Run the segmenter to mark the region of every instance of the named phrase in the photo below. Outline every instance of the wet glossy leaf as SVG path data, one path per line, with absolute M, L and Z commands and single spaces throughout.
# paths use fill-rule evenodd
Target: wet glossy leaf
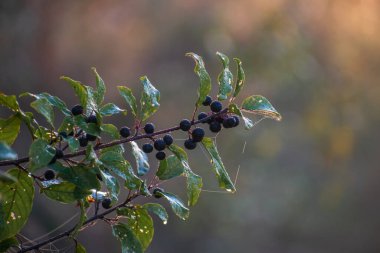
M 120 137 L 119 129 L 114 125 L 112 124 L 102 124 L 100 128 L 102 132 L 103 132 L 107 134 L 112 138 L 115 139 L 119 139 Z
M 48 197 L 54 200 L 64 203 L 72 203 L 78 200 L 82 199 L 91 194 L 91 191 L 77 187 L 75 184 L 68 182 L 59 182 L 58 180 L 54 180 L 57 182 L 51 184 L 47 187 L 46 188 L 42 188 L 42 192 Z
M 20 130 L 21 120 L 17 115 L 14 115 L 6 119 L 0 119 L 0 141 L 5 141 L 8 145 L 12 145 L 13 143 L 16 139 L 18 135 Z
M 14 160 L 18 158 L 17 153 L 6 144 L 5 142 L 1 141 L 0 142 L 0 160 Z
M 58 132 L 66 132 L 68 134 L 74 130 L 74 124 L 75 126 L 74 120 L 72 116 L 66 116 L 63 120 L 59 128 L 58 127 Z
M 29 152 L 30 161 L 29 168 L 32 172 L 44 167 L 49 164 L 52 159 L 55 155 L 55 149 L 51 146 L 49 145 L 47 141 L 39 139 L 38 139 L 34 141 L 30 147 Z
M 233 75 L 229 69 L 229 60 L 227 56 L 222 53 L 218 52 L 217 51 L 217 56 L 219 57 L 222 62 L 223 66 L 223 70 L 222 71 L 218 76 L 219 91 L 217 96 L 218 100 L 226 100 L 231 92 L 232 92 L 232 89 Z
M 34 101 L 30 104 L 32 108 L 33 108 L 39 113 L 44 116 L 48 123 L 54 128 L 54 112 L 53 108 L 50 103 L 46 98 L 41 98 Z
M 94 94 L 94 98 L 97 105 L 100 106 L 102 103 L 104 99 L 105 91 L 106 93 L 106 88 L 105 84 L 103 80 L 98 73 L 96 69 L 96 68 L 93 67 L 92 69 L 95 75 L 96 79 L 96 91 Z
M 184 171 L 184 166 L 183 166 L 181 161 L 174 155 L 170 155 L 165 159 L 161 161 L 158 170 L 156 174 L 160 180 L 166 180 L 182 175 Z
M 83 245 L 78 242 L 77 242 L 76 246 L 75 253 L 85 253 L 87 252 Z
M 200 85 L 198 89 L 198 99 L 196 103 L 198 106 L 202 104 L 208 94 L 210 93 L 211 89 L 211 79 L 207 71 L 206 70 L 202 57 L 194 53 L 191 52 L 186 54 L 186 56 L 192 57 L 195 62 L 195 66 L 194 71 L 198 76 L 200 80 Z
M 14 246 L 15 246 L 15 247 L 19 245 L 19 243 L 16 237 L 13 237 L 6 239 L 0 242 L 0 253 L 6 252 L 9 249 Z
M 73 137 L 74 136 L 70 136 L 66 139 L 69 146 L 70 151 L 73 152 L 77 151 L 79 149 L 80 145 L 80 144 L 77 138 Z
M 28 92 L 27 92 L 20 94 L 20 98 L 21 97 L 26 95 L 34 97 L 36 100 L 45 99 L 47 100 L 49 104 L 53 107 L 55 107 L 65 115 L 67 116 L 71 116 L 71 112 L 67 107 L 64 101 L 63 101 L 59 98 L 48 93 L 33 94 Z
M 59 78 L 69 83 L 74 90 L 76 95 L 77 95 L 83 108 L 87 108 L 88 96 L 86 87 L 81 82 L 77 81 L 65 76 L 61 76 L 63 77 Z
M 15 168 L 14 168 L 7 171 L 7 174 L 16 179 L 16 182 L 6 183 L 0 183 L 0 193 L 1 197 L 0 208 L 0 242 L 7 238 L 9 238 L 17 234 L 25 224 L 31 212 L 34 194 L 34 189 L 33 182 L 32 178 L 27 175 L 27 173 Z
M 230 192 L 234 192 L 236 191 L 235 187 L 230 178 L 228 174 L 220 157 L 217 149 L 215 145 L 215 144 L 211 138 L 203 138 L 202 143 L 211 158 L 211 161 L 212 167 L 217 177 L 219 183 L 219 187 L 225 189 Z
M 165 208 L 159 204 L 157 203 L 147 203 L 143 205 L 143 209 L 144 208 L 148 211 L 153 213 L 159 217 L 162 220 L 163 224 L 167 224 L 168 220 L 168 215 Z
M 186 220 L 189 216 L 189 210 L 183 203 L 180 199 L 180 198 L 173 194 L 166 192 L 161 192 L 162 196 L 166 199 L 167 199 L 171 206 L 174 213 L 179 217 L 184 220 Z
M 79 116 L 75 116 L 74 119 L 75 124 L 85 131 L 87 133 L 92 134 L 90 135 L 100 136 L 101 130 L 99 126 L 97 124 L 93 123 L 86 123 L 86 121 L 85 116 L 81 115 L 77 115 Z
M 141 120 L 144 121 L 154 114 L 158 109 L 160 105 L 159 103 L 160 99 L 160 92 L 154 87 L 146 76 L 142 76 L 140 80 L 143 86 L 143 91 L 142 96 L 140 101 L 141 107 Z
M 111 116 L 120 113 L 124 113 L 124 115 L 126 114 L 126 110 L 120 109 L 119 107 L 112 103 L 108 103 L 104 105 L 100 108 L 100 114 L 103 116 Z
M 243 115 L 241 111 L 236 104 L 230 104 L 229 108 L 229 112 L 233 113 L 239 116 L 243 119 L 245 125 L 245 129 L 248 130 L 249 130 L 254 127 L 253 121 Z
M 139 176 L 145 175 L 149 170 L 150 166 L 149 168 L 148 158 L 146 154 L 140 149 L 136 142 L 132 141 L 131 142 L 130 141 L 132 148 L 132 153 L 134 156 L 136 161 L 137 171 Z
M 234 90 L 233 97 L 236 97 L 240 92 L 245 83 L 245 74 L 244 70 L 242 66 L 242 62 L 238 58 L 234 58 L 235 61 L 237 65 L 237 75 L 236 82 Z
M 131 89 L 124 86 L 119 86 L 117 87 L 121 96 L 123 97 L 130 107 L 133 115 L 136 116 L 137 116 L 137 106 L 136 99 L 133 94 Z
M 117 210 L 117 214 L 128 218 L 127 224 L 131 229 L 140 242 L 143 249 L 145 251 L 150 244 L 153 238 L 154 232 L 153 221 L 146 209 L 145 209 L 138 206 L 134 209 L 128 208 L 121 208 Z
M 260 95 L 254 95 L 249 97 L 244 100 L 241 106 L 241 110 L 246 112 L 255 114 L 271 118 L 276 120 L 279 121 L 281 120 L 281 116 L 266 98 Z
M 19 105 L 16 99 L 16 96 L 12 95 L 5 95 L 5 94 L 0 92 L 0 105 L 2 105 L 10 109 L 15 112 L 18 112 L 19 110 Z
M 112 231 L 114 236 L 121 242 L 122 252 L 123 253 L 143 253 L 143 249 L 141 244 L 139 240 L 132 230 L 128 225 L 122 223 L 118 223 L 118 224 L 112 226 Z
M 118 196 L 120 191 L 120 187 L 118 182 L 116 178 L 105 169 L 100 169 L 100 173 L 104 183 L 105 183 L 106 187 L 110 194 L 110 196 L 113 201 L 117 201 L 118 200 Z

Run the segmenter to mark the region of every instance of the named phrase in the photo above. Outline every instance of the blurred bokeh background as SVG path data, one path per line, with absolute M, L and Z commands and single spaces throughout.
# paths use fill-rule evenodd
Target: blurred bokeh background
M 240 165 L 236 195 L 202 192 L 199 204 L 192 209 L 189 221 L 180 221 L 169 209 L 170 219 L 167 226 L 155 219 L 156 234 L 148 252 L 261 252 L 315 253 L 320 252 L 380 252 L 380 182 L 379 151 L 380 132 L 380 2 L 375 0 L 336 0 L 292 1 L 280 0 L 190 1 L 186 0 L 138 1 L 23 1 L 1 0 L 0 8 L 0 90 L 7 94 L 19 94 L 25 91 L 36 93 L 45 91 L 60 96 L 70 107 L 78 102 L 70 87 L 58 78 L 64 74 L 88 84 L 94 84 L 94 78 L 90 69 L 94 65 L 108 85 L 106 100 L 125 107 L 124 101 L 118 95 L 115 85 L 127 85 L 137 92 L 140 88 L 138 78 L 145 74 L 161 92 L 161 108 L 152 119 L 160 128 L 176 124 L 183 117 L 190 117 L 199 81 L 193 72 L 193 60 L 183 57 L 186 52 L 193 51 L 203 56 L 214 84 L 213 95 L 216 93 L 216 77 L 222 67 L 214 52 L 219 51 L 242 60 L 247 74 L 247 83 L 241 97 L 256 94 L 266 95 L 283 116 L 282 122 L 264 120 L 249 133 L 241 128 L 222 133 L 217 139 L 219 149 L 233 179 Z M 55 204 L 43 197 L 38 196 L 30 219 L 22 234 L 31 239 L 44 235 L 70 218 L 76 211 L 76 207 Z M 90 252 L 120 252 L 119 244 L 112 236 L 108 226 L 101 223 L 81 233 L 80 239 Z M 200 150 L 191 154 L 191 164 L 195 171 L 204 176 L 205 190 L 217 190 L 214 176 L 210 170 L 207 159 Z M 184 181 L 178 180 L 164 186 L 184 197 Z M 15 142 L 20 154 L 26 154 L 29 138 L 23 135 Z M 132 122 L 131 118 L 118 117 L 115 122 L 120 126 Z M 26 108 L 31 100 L 22 97 L 21 104 Z M 63 248 L 71 242 L 63 242 L 57 246 Z M 241 150 L 246 142 L 245 153 Z

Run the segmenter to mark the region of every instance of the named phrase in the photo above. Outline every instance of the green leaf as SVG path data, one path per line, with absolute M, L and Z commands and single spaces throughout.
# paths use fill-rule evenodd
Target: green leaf
M 144 207 L 146 210 L 155 214 L 162 220 L 164 225 L 166 225 L 168 221 L 168 215 L 165 208 L 159 204 L 157 203 L 147 203 L 143 205 L 143 209 Z
M 73 131 L 74 131 L 74 127 L 75 123 L 74 122 L 74 118 L 71 116 L 66 116 L 63 120 L 59 128 L 58 127 L 58 132 L 66 132 L 68 134 Z
M 60 79 L 65 81 L 69 83 L 74 90 L 80 101 L 80 105 L 81 104 L 83 108 L 87 108 L 88 96 L 87 90 L 85 86 L 81 82 L 77 81 L 65 76 L 62 76 Z
M 198 98 L 197 103 L 196 101 L 197 106 L 201 105 L 206 98 L 206 96 L 210 93 L 211 89 L 211 79 L 207 71 L 206 70 L 202 57 L 194 53 L 190 52 L 185 55 L 190 57 L 194 60 L 196 65 L 195 66 L 194 71 L 198 76 L 200 80 L 200 85 L 198 89 Z
M 0 171 L 0 186 L 2 182 L 3 184 L 4 182 L 4 184 L 17 182 L 17 179 L 10 175 L 6 172 L 2 171 Z M 1 200 L 1 195 L 0 198 Z
M 55 155 L 55 149 L 51 146 L 49 145 L 47 141 L 39 139 L 37 139 L 32 143 L 30 147 L 29 152 L 30 161 L 29 168 L 32 172 L 44 167 L 49 164 Z
M 49 186 L 46 187 L 41 189 L 44 194 L 48 197 L 54 200 L 64 203 L 72 203 L 85 197 L 91 194 L 91 191 L 77 187 L 75 184 L 68 182 L 60 182 L 57 180 L 49 180 L 54 182 L 50 182 Z
M 103 132 L 107 134 L 112 138 L 115 139 L 119 139 L 120 137 L 119 129 L 114 125 L 112 124 L 102 124 L 100 128 L 102 132 Z
M 8 146 L 5 142 L 1 141 L 0 142 L 0 160 L 16 160 L 18 157 L 17 153 L 15 153 L 15 151 Z
M 73 152 L 77 151 L 79 148 L 80 144 L 78 139 L 72 136 L 70 136 L 66 139 L 69 146 L 70 151 Z
M 100 136 L 101 130 L 99 126 L 97 124 L 93 123 L 86 123 L 86 121 L 85 116 L 81 115 L 78 115 L 74 117 L 74 120 L 75 124 L 85 131 L 87 133 L 92 134 L 90 135 Z
M 197 175 L 190 169 L 186 152 L 181 148 L 178 146 L 174 144 L 173 144 L 169 146 L 169 150 L 171 150 L 176 157 L 180 160 L 184 170 L 184 175 L 186 178 L 187 187 L 188 205 L 191 206 L 195 205 L 198 199 L 203 185 L 201 177 Z
M 1 198 L 0 207 L 0 242 L 7 238 L 9 238 L 17 234 L 25 224 L 31 212 L 32 208 L 34 193 L 33 179 L 26 173 L 18 169 L 14 168 L 7 171 L 7 174 L 13 177 L 18 181 L 10 183 L 0 183 L 0 194 Z
M 219 57 L 222 62 L 223 66 L 223 70 L 222 71 L 218 76 L 219 91 L 217 96 L 219 101 L 220 100 L 226 100 L 231 92 L 232 92 L 232 88 L 233 76 L 230 70 L 229 69 L 229 60 L 227 56 L 222 53 L 218 52 L 217 51 L 217 56 Z
M 87 252 L 83 245 L 78 242 L 76 242 L 76 248 L 75 253 L 85 253 Z
M 167 199 L 171 206 L 174 213 L 180 218 L 184 220 L 186 220 L 189 216 L 189 209 L 185 207 L 185 206 L 181 200 L 176 195 L 166 192 L 160 192 L 161 195 L 166 199 Z
M 235 86 L 234 90 L 233 97 L 236 97 L 240 92 L 245 83 L 245 74 L 244 69 L 243 69 L 241 60 L 237 58 L 234 58 L 235 61 L 237 65 L 237 77 Z
M 121 208 L 117 210 L 117 214 L 129 218 L 127 223 L 129 227 L 133 232 L 140 242 L 143 249 L 145 251 L 150 244 L 153 238 L 154 232 L 153 221 L 147 210 L 136 205 L 135 209 L 127 208 Z
M 96 92 L 92 87 L 88 86 L 84 86 L 87 92 L 87 106 L 85 107 L 86 109 L 86 115 L 90 115 L 94 113 L 94 111 L 96 115 L 98 120 L 98 125 L 100 125 L 101 121 L 101 116 L 98 110 L 98 106 L 96 102 L 96 97 L 95 99 Z
M 281 116 L 266 98 L 260 95 L 254 95 L 249 97 L 244 100 L 241 106 L 241 110 L 250 113 L 267 117 L 280 121 L 282 117 Z
M 0 105 L 2 105 L 10 109 L 15 112 L 21 111 L 20 110 L 19 105 L 17 101 L 16 96 L 12 95 L 5 95 L 5 94 L 0 92 Z
M 132 190 L 139 189 L 143 181 L 134 174 L 132 167 L 129 162 L 125 160 L 121 153 L 113 150 L 112 150 L 105 152 L 101 153 L 99 159 L 103 164 L 104 166 L 113 172 L 117 175 L 125 180 L 125 185 L 128 189 Z
M 103 80 L 97 72 L 96 68 L 94 66 L 92 69 L 96 77 L 96 91 L 94 94 L 95 101 L 98 106 L 100 106 L 102 103 L 104 99 L 105 91 L 106 93 L 106 88 L 105 84 Z
M 132 230 L 128 225 L 122 223 L 118 223 L 118 224 L 112 226 L 112 231 L 114 236 L 121 242 L 122 252 L 123 253 L 143 253 L 143 249 L 142 245 L 137 237 Z
M 0 141 L 5 141 L 8 145 L 12 145 L 13 143 L 16 139 L 18 135 L 20 130 L 21 120 L 19 116 L 18 115 L 14 115 L 6 119 L 0 119 Z
M 55 107 L 60 111 L 66 116 L 71 116 L 71 112 L 67 107 L 64 101 L 63 101 L 59 98 L 55 96 L 53 96 L 48 93 L 33 94 L 28 92 L 27 92 L 20 94 L 20 97 L 27 96 L 25 95 L 31 96 L 38 100 L 42 99 L 46 99 L 51 106 Z
M 239 116 L 243 119 L 245 125 L 245 129 L 247 130 L 251 130 L 249 129 L 253 128 L 254 124 L 250 119 L 244 116 L 239 108 L 236 104 L 230 104 L 229 107 L 229 112 L 233 113 Z
M 100 108 L 100 114 L 103 116 L 111 116 L 120 113 L 124 113 L 122 114 L 126 115 L 126 110 L 120 109 L 119 107 L 112 103 L 108 103 L 104 105 Z
M 117 87 L 121 96 L 123 97 L 130 107 L 132 111 L 132 113 L 136 118 L 137 114 L 137 106 L 136 99 L 133 94 L 131 89 L 124 86 L 119 86 Z
M 145 175 L 149 170 L 150 168 L 147 155 L 140 149 L 136 142 L 132 141 L 130 143 L 132 147 L 132 153 L 134 156 L 136 161 L 137 171 L 139 176 Z
M 183 174 L 185 169 L 180 160 L 174 155 L 170 155 L 170 156 L 160 162 L 158 170 L 156 174 L 160 180 L 166 180 L 179 176 Z
M 142 76 L 140 80 L 143 86 L 143 91 L 142 96 L 140 101 L 141 107 L 141 120 L 144 121 L 154 114 L 158 109 L 160 105 L 159 103 L 160 99 L 160 93 L 151 83 L 146 76 Z
M 216 175 L 219 182 L 219 187 L 225 189 L 230 192 L 234 192 L 236 191 L 235 187 L 230 178 L 228 174 L 220 157 L 217 149 L 215 145 L 215 144 L 211 138 L 203 138 L 202 143 L 205 148 L 209 154 L 211 158 L 211 161 L 212 167 Z
M 34 101 L 30 104 L 32 108 L 33 108 L 39 113 L 44 116 L 49 124 L 54 128 L 54 112 L 53 108 L 50 103 L 46 98 L 42 98 Z
M 18 246 L 19 244 L 18 239 L 17 241 L 16 237 L 13 237 L 6 239 L 0 242 L 0 253 L 5 252 L 9 249 L 14 246 Z
M 118 182 L 116 178 L 112 175 L 105 169 L 100 169 L 100 172 L 107 189 L 110 193 L 111 198 L 113 201 L 117 201 L 118 200 L 118 196 L 120 191 L 120 187 Z

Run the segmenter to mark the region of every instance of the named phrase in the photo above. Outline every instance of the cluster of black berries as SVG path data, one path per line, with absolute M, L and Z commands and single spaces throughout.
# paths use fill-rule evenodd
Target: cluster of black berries
M 156 154 L 156 158 L 159 160 L 164 160 L 166 156 L 166 154 L 164 151 L 167 146 L 170 146 L 173 142 L 173 138 L 170 134 L 166 134 L 163 138 L 159 138 L 154 140 L 153 145 L 151 143 L 147 143 L 143 144 L 142 148 L 143 152 L 147 153 L 151 153 L 155 148 L 158 152 Z M 148 123 L 144 126 L 144 130 L 146 134 L 153 134 L 155 129 L 155 127 L 153 123 Z
M 191 137 L 184 142 L 184 147 L 190 150 L 191 150 L 196 148 L 197 142 L 198 142 L 202 141 L 203 137 L 204 137 L 205 133 L 203 129 L 199 127 L 197 127 L 191 131 Z M 191 127 L 192 123 L 187 119 L 182 119 L 179 126 L 182 131 L 189 131 Z

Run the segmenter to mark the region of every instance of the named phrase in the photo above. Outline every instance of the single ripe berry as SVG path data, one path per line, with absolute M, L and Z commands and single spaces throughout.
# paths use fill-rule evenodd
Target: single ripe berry
M 164 160 L 166 156 L 165 152 L 164 151 L 160 151 L 156 153 L 156 158 L 159 160 Z
M 226 128 L 232 128 L 236 123 L 235 119 L 232 117 L 227 117 L 229 118 L 225 118 L 223 121 L 223 127 Z
M 87 133 L 86 135 L 86 139 L 89 141 L 95 141 L 97 138 L 97 136 L 93 135 Z
M 170 146 L 173 142 L 173 137 L 171 135 L 167 134 L 163 137 L 163 139 L 164 141 L 167 146 Z
M 195 149 L 197 144 L 191 139 L 187 139 L 184 143 L 185 148 L 191 150 Z
M 182 121 L 181 119 L 180 125 L 180 129 L 184 131 L 188 131 L 191 127 L 191 122 L 187 119 L 183 119 Z
M 45 171 L 44 176 L 46 180 L 51 180 L 55 178 L 55 172 L 52 170 L 49 169 Z
M 102 201 L 102 206 L 104 209 L 108 209 L 111 208 L 111 204 L 112 202 L 110 198 L 104 198 Z
M 144 129 L 145 133 L 150 134 L 152 134 L 154 131 L 155 127 L 153 123 L 147 123 L 144 127 Z
M 163 189 L 159 188 L 155 188 L 153 191 L 153 196 L 156 198 L 161 198 L 162 196 Z
M 221 102 L 217 101 L 213 101 L 210 106 L 211 110 L 212 111 L 216 113 L 221 111 L 222 110 L 222 106 Z
M 75 116 L 82 114 L 83 114 L 83 107 L 80 105 L 75 105 L 71 110 L 72 114 Z
M 56 158 L 62 158 L 64 155 L 63 151 L 60 149 L 56 149 L 56 153 L 55 154 Z
M 165 149 L 166 145 L 166 144 L 163 139 L 156 139 L 154 142 L 154 148 L 159 151 L 161 151 Z
M 234 127 L 238 126 L 240 122 L 240 120 L 238 116 L 234 115 L 233 118 L 235 119 L 235 123 Z
M 126 138 L 130 136 L 131 132 L 130 133 L 130 128 L 129 128 L 125 126 L 121 128 L 119 132 L 120 132 L 120 135 L 124 138 Z
M 147 153 L 151 153 L 153 151 L 153 147 L 152 144 L 148 143 L 144 143 L 146 144 L 143 144 L 142 148 L 143 152 Z
M 88 143 L 88 139 L 84 136 L 83 135 L 78 138 L 80 146 L 82 147 L 86 147 Z
M 86 118 L 86 122 L 89 123 L 95 123 L 96 124 L 97 123 L 97 119 L 95 115 L 90 115 L 90 116 Z
M 213 99 L 209 96 L 206 96 L 206 97 L 202 104 L 205 106 L 209 106 L 211 104 L 212 100 Z
M 192 138 L 194 142 L 198 142 L 202 141 L 203 138 L 205 134 L 204 130 L 201 128 L 198 127 L 196 128 L 192 131 Z
M 66 132 L 62 131 L 63 132 L 59 132 L 59 136 L 64 137 L 62 138 L 67 138 L 67 136 L 68 136 Z
M 198 120 L 202 120 L 207 117 L 209 116 L 204 112 L 202 112 L 198 114 Z M 203 124 L 205 121 L 202 121 Z
M 214 121 L 210 123 L 209 127 L 210 131 L 216 133 L 220 131 L 221 129 L 221 123 L 218 122 L 218 121 Z

